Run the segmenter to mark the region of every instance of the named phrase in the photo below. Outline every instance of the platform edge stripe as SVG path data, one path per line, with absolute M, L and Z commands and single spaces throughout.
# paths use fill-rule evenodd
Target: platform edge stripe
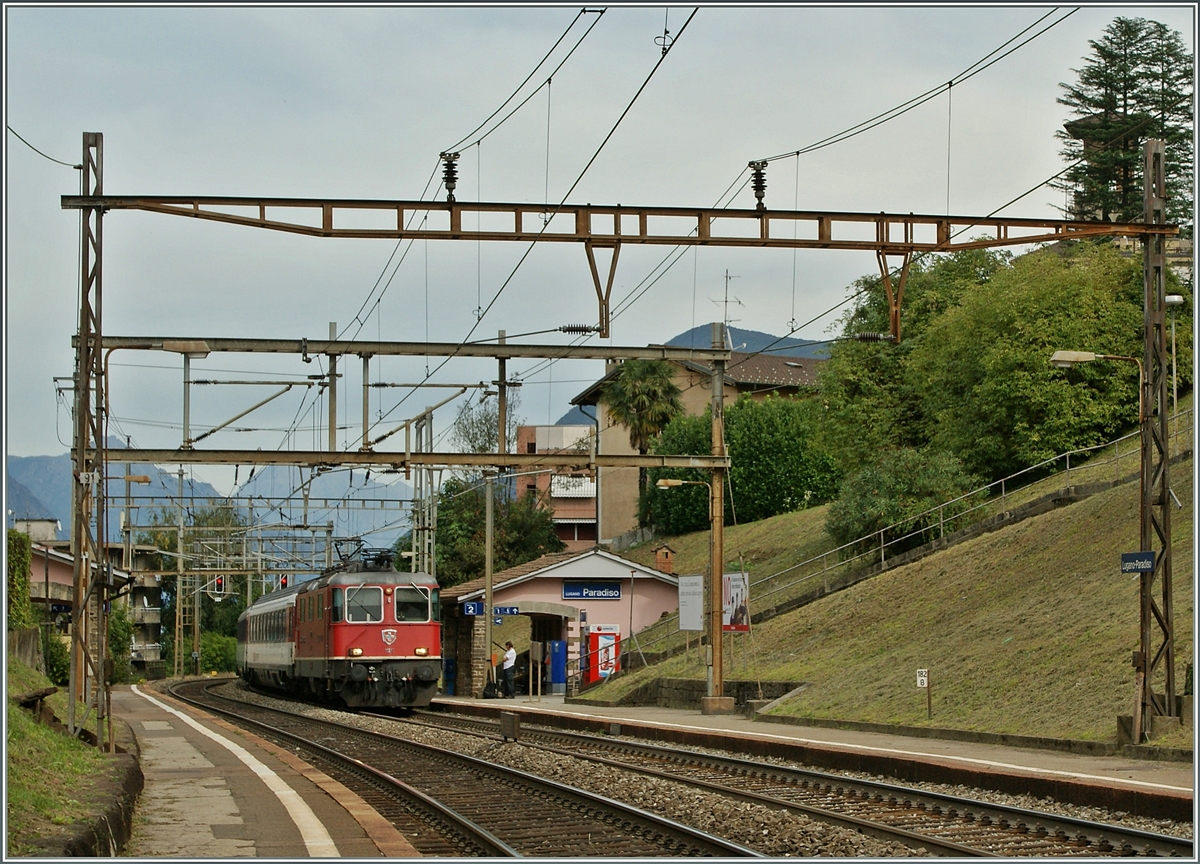
M 176 716 L 203 735 L 226 749 L 257 775 L 275 795 L 286 810 L 299 831 L 310 857 L 341 857 L 336 845 L 324 826 L 295 790 L 273 771 L 258 760 L 244 748 L 204 726 L 184 713 L 146 694 L 133 685 L 130 690 L 165 711 Z
M 308 779 L 328 794 L 351 815 L 362 828 L 383 857 L 422 857 L 420 853 L 399 830 L 356 793 L 337 780 L 283 748 L 248 731 L 219 718 L 213 718 L 214 723 L 246 737 L 260 747 L 275 756 Z

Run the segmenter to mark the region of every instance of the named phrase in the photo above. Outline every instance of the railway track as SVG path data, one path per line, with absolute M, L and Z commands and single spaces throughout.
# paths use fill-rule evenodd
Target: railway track
M 170 688 L 175 697 L 252 729 L 264 737 L 304 751 L 307 758 L 350 787 L 397 827 L 423 855 L 462 857 L 579 856 L 600 857 L 693 856 L 762 857 L 753 850 L 610 799 L 444 749 L 219 696 L 210 691 L 229 682 L 187 682 Z
M 1193 841 L 1119 826 L 830 774 L 605 737 L 521 726 L 520 743 L 557 753 L 695 785 L 725 796 L 797 812 L 884 839 L 898 838 L 911 848 L 923 847 L 936 855 L 993 855 L 1009 857 L 1091 857 L 1110 856 L 1193 857 Z M 405 721 L 470 734 L 497 736 L 499 723 L 437 712 L 419 712 Z

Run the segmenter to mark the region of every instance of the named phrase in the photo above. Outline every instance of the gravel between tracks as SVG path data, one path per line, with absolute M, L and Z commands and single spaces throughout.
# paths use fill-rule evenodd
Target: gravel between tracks
M 490 739 L 374 718 L 261 696 L 233 682 L 219 690 L 224 695 L 250 702 L 455 750 L 619 800 L 748 846 L 772 857 L 908 857 L 925 854 L 897 844 L 890 844 L 838 827 L 811 820 L 801 815 L 736 801 L 677 783 L 534 749 Z M 1146 818 L 1026 796 L 1008 795 L 988 790 L 938 784 L 905 783 L 911 787 L 1088 820 L 1103 822 L 1180 837 L 1192 838 L 1193 824 Z M 853 772 L 827 772 L 888 783 L 890 778 Z M 763 759 L 782 766 L 805 767 L 786 760 Z M 698 752 L 729 755 L 721 751 L 704 748 L 686 748 Z

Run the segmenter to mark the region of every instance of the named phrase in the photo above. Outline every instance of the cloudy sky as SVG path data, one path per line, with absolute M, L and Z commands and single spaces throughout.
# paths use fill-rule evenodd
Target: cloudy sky
M 521 202 L 569 201 L 628 205 L 713 206 L 752 160 L 800 149 L 948 82 L 1042 18 L 1055 26 L 951 92 L 843 143 L 769 165 L 768 207 L 985 215 L 1062 169 L 1055 133 L 1067 115 L 1054 100 L 1106 25 L 1118 15 L 1154 18 L 1180 31 L 1192 47 L 1193 6 L 1013 6 L 701 8 L 680 36 L 693 7 L 614 7 L 580 16 L 580 7 L 489 8 L 61 8 L 6 6 L 6 123 L 54 160 L 77 163 L 83 131 L 104 133 L 106 193 L 420 199 L 440 153 L 463 139 L 458 199 Z M 540 244 L 517 269 L 525 244 L 454 242 L 321 239 L 115 210 L 104 221 L 104 329 L 113 336 L 324 338 L 335 320 L 347 337 L 460 342 L 476 322 L 473 312 L 509 281 L 473 337 L 524 333 L 597 319 L 585 252 L 573 244 Z M 61 210 L 60 195 L 78 192 L 78 172 L 44 158 L 5 132 L 6 449 L 12 455 L 56 454 L 70 448 L 69 397 L 56 397 L 54 377 L 71 375 L 78 292 L 78 212 Z M 611 345 L 646 345 L 720 317 L 728 272 L 731 324 L 783 335 L 794 320 L 804 338 L 825 339 L 852 280 L 876 269 L 866 252 L 705 249 L 689 252 L 614 319 Z M 111 432 L 146 448 L 179 445 L 183 379 L 176 356 L 146 352 L 113 357 Z M 324 406 L 300 387 L 208 440 L 215 447 L 321 447 Z M 537 370 L 531 361 L 509 365 L 523 381 L 520 412 L 529 423 L 553 422 L 602 370 L 598 362 L 561 363 Z M 194 378 L 292 380 L 323 371 L 296 358 L 214 355 L 193 365 Z M 196 387 L 192 410 L 194 432 L 215 426 L 273 392 L 272 386 Z M 626 247 L 620 258 L 613 303 L 639 292 L 667 249 Z M 387 429 L 445 395 L 374 389 L 370 415 Z M 516 90 L 565 31 L 565 39 L 517 97 L 530 101 L 477 146 L 471 132 Z M 413 357 L 371 364 L 372 381 L 398 383 L 424 379 L 427 360 Z M 356 447 L 361 372 L 356 360 L 345 378 L 342 440 Z M 1043 187 L 1002 212 L 1011 216 L 1056 216 L 1063 194 Z M 454 360 L 431 380 L 473 382 L 496 377 L 493 364 Z M 660 59 L 664 27 L 679 39 L 636 101 L 634 97 Z M 231 470 L 196 474 L 228 490 Z M 631 102 L 632 108 L 585 173 L 585 167 Z M 547 86 L 539 86 L 594 24 Z M 754 206 L 747 188 L 731 204 Z M 522 341 L 566 342 L 552 334 Z

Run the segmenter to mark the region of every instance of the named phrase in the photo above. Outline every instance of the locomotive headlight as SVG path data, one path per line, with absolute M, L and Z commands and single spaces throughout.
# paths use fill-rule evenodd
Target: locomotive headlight
M 359 647 L 354 647 L 349 650 L 349 656 L 353 657 L 357 657 L 363 655 L 363 649 Z
M 427 647 L 416 647 L 414 653 L 418 656 L 427 656 L 429 652 Z

